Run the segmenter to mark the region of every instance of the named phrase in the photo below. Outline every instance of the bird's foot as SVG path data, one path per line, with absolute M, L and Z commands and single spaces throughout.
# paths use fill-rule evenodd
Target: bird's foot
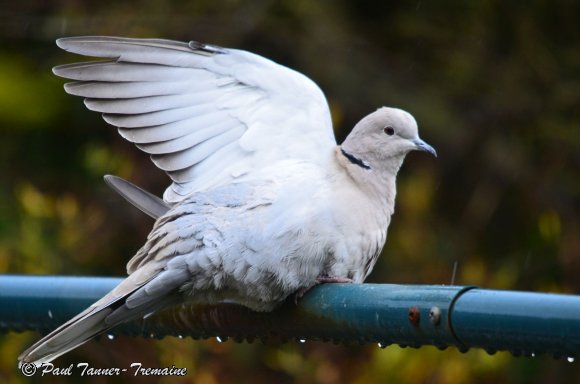
M 296 305 L 301 298 L 308 292 L 317 285 L 325 283 L 353 283 L 353 280 L 349 278 L 333 276 L 318 276 L 315 282 L 312 286 L 303 288 L 297 291 L 294 295 L 294 301 Z
M 349 278 L 333 276 L 320 276 L 316 278 L 317 284 L 326 283 L 353 283 L 353 280 Z

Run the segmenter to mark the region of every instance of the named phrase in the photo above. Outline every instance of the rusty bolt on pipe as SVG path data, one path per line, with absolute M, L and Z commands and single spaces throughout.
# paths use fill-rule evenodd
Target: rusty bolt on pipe
M 415 327 L 419 326 L 420 320 L 420 310 L 415 306 L 413 306 L 409 308 L 408 314 L 408 318 L 412 325 L 416 326 Z

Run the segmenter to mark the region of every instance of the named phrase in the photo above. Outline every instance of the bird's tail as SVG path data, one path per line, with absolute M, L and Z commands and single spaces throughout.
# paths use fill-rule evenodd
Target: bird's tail
M 19 364 L 31 363 L 37 366 L 49 362 L 88 341 L 92 338 L 103 333 L 121 323 L 136 319 L 174 304 L 178 301 L 179 297 L 175 294 L 177 287 L 163 284 L 166 280 L 163 275 L 169 271 L 144 271 L 140 269 L 132 274 L 104 297 L 76 316 L 68 321 L 34 344 L 19 356 Z
M 91 306 L 37 342 L 21 354 L 18 359 L 20 364 L 27 363 L 32 363 L 37 366 L 51 361 L 63 354 L 81 345 L 92 338 L 105 332 L 112 327 L 106 324 L 105 319 L 112 311 L 112 307 L 105 307 L 97 308 Z
M 154 219 L 157 219 L 169 211 L 170 207 L 163 200 L 122 178 L 112 175 L 105 175 L 104 178 L 106 184 L 119 194 L 131 204 Z

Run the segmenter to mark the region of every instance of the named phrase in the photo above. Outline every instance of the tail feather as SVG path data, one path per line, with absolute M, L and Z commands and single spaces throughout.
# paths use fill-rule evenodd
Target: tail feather
M 71 350 L 83 344 L 98 335 L 102 334 L 117 325 L 165 308 L 176 303 L 181 298 L 177 291 L 184 276 L 183 270 L 176 274 L 172 271 L 155 269 L 148 265 L 136 271 L 104 297 L 79 314 L 56 329 L 30 347 L 19 356 L 20 363 L 33 363 L 38 366 L 45 362 L 49 362 Z M 172 284 L 165 285 L 160 289 L 146 294 L 145 286 L 153 280 L 168 274 L 173 276 Z M 140 305 L 127 307 L 127 300 L 134 295 L 138 297 L 147 296 L 148 300 L 141 300 Z
M 23 352 L 19 357 L 20 364 L 25 363 L 33 363 L 38 366 L 44 363 L 49 362 L 75 348 L 83 344 L 92 338 L 105 332 L 112 327 L 105 325 L 104 320 L 113 310 L 107 307 L 99 309 L 93 307 L 89 307 L 84 311 L 59 327 L 55 330 Z
M 119 177 L 111 175 L 106 175 L 104 178 L 106 183 L 114 190 L 130 203 L 137 208 L 151 217 L 157 219 L 166 213 L 171 207 L 161 199 L 154 195 Z

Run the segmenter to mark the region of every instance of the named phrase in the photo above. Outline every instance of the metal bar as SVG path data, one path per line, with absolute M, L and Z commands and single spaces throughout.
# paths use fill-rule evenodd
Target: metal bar
M 377 284 L 326 284 L 315 288 L 296 304 L 292 298 L 273 313 L 258 313 L 236 304 L 202 305 L 187 304 L 175 307 L 146 318 L 125 324 L 114 329 L 109 333 L 161 338 L 168 335 L 198 338 L 218 337 L 224 339 L 231 337 L 238 341 L 259 339 L 279 341 L 296 340 L 318 340 L 340 342 L 373 342 L 383 346 L 394 344 L 413 347 L 433 345 L 443 349 L 449 346 L 457 346 L 462 352 L 472 347 L 484 349 L 491 353 L 500 350 L 508 350 L 517 355 L 548 353 L 556 357 L 574 358 L 580 352 L 580 296 L 478 289 L 474 287 L 450 286 Z M 104 295 L 123 279 L 116 278 L 35 276 L 0 275 L 0 332 L 33 330 L 47 332 L 73 316 Z
M 474 289 L 466 292 L 456 302 L 452 310 L 452 322 L 455 335 L 464 345 L 483 348 L 492 353 L 497 350 L 509 350 L 515 355 L 524 355 L 531 356 L 541 353 L 549 353 L 556 357 L 567 357 L 572 358 L 580 352 L 580 296 L 572 295 Z

